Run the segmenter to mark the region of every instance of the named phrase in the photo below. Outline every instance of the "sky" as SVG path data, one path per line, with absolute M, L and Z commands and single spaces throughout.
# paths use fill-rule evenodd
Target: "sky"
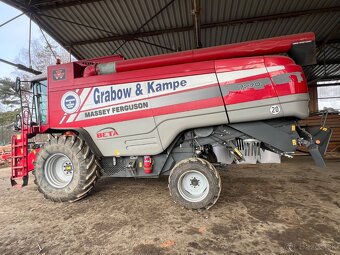
M 0 28 L 0 58 L 9 61 L 14 62 L 15 58 L 18 56 L 19 52 L 22 48 L 28 48 L 29 32 L 29 19 L 26 15 L 22 15 L 22 16 L 1 27 Z M 1 24 L 14 17 L 22 13 L 18 10 L 0 1 L 0 24 Z M 16 68 L 12 66 L 0 62 L 0 77 L 8 77 L 15 78 L 12 73 Z M 32 40 L 41 37 L 41 32 L 37 25 L 32 22 Z

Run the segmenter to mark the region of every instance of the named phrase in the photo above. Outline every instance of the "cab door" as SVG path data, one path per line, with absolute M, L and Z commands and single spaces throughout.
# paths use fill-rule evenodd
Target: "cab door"
M 41 80 L 43 81 L 39 81 L 33 82 L 32 87 L 33 99 L 32 116 L 35 120 L 35 122 L 41 125 L 46 125 L 48 122 L 48 100 L 47 95 L 48 91 L 47 86 L 47 80 Z

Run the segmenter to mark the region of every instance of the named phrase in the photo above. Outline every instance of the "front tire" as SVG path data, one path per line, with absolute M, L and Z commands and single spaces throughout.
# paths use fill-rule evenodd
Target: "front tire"
M 76 136 L 68 136 L 62 135 L 50 139 L 40 150 L 37 156 L 34 173 L 35 177 L 35 183 L 38 187 L 39 191 L 44 194 L 44 197 L 56 202 L 72 202 L 84 198 L 92 190 L 100 176 L 100 172 L 95 155 L 91 151 L 89 147 L 83 140 Z
M 196 158 L 190 158 L 181 161 L 173 168 L 169 176 L 169 183 L 168 185 L 170 193 L 175 202 L 179 204 L 179 205 L 188 209 L 199 210 L 207 210 L 213 206 L 218 200 L 221 190 L 221 180 L 219 174 L 213 165 L 204 159 Z

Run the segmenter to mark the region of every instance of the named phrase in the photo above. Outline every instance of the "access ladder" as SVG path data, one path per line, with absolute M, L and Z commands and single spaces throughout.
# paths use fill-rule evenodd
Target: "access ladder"
M 11 176 L 11 182 L 12 186 L 17 186 L 17 180 L 22 180 L 22 186 L 26 186 L 28 183 L 28 171 L 29 173 L 28 164 L 28 135 L 30 132 L 30 115 L 28 109 L 24 109 L 22 112 L 21 127 L 21 134 L 13 135 L 11 142 L 12 146 L 11 151 L 11 167 L 12 171 Z

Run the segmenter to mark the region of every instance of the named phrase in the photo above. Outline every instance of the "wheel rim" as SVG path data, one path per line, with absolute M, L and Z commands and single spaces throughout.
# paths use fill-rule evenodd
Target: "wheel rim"
M 181 196 L 186 200 L 190 202 L 199 202 L 203 200 L 208 195 L 209 191 L 209 183 L 206 177 L 201 172 L 194 170 L 189 170 L 181 175 L 178 181 L 178 190 Z
M 60 153 L 56 153 L 56 154 L 51 155 L 46 161 L 44 165 L 44 172 L 47 182 L 52 186 L 60 189 L 66 187 L 71 181 L 73 177 L 74 172 L 74 168 L 71 160 L 64 154 Z

